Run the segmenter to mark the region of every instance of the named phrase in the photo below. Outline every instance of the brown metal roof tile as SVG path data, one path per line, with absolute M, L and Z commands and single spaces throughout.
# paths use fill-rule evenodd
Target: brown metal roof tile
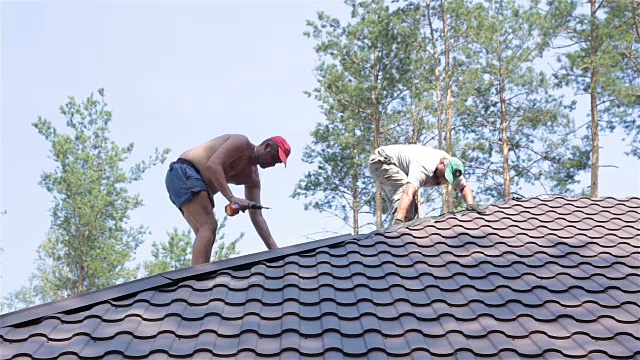
M 640 208 L 640 199 L 567 199 L 558 197 L 515 200 L 486 208 L 487 215 L 463 212 L 415 221 L 393 232 L 337 237 L 166 273 L 102 292 L 1 316 L 0 339 L 2 359 L 88 358 L 215 358 L 225 356 L 250 359 L 287 358 L 313 359 L 430 358 L 468 359 L 481 356 L 508 359 L 528 356 L 552 360 L 559 357 L 624 358 L 640 356 Z

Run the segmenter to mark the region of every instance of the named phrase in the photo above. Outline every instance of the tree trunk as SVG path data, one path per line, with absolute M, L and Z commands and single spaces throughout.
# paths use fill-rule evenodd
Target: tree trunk
M 591 15 L 590 34 L 591 38 L 590 45 L 590 69 L 590 90 L 591 112 L 591 133 L 592 141 L 591 164 L 591 198 L 598 198 L 599 157 L 599 131 L 598 120 L 597 97 L 597 75 L 595 66 L 593 62 L 596 55 L 596 17 L 597 5 L 595 0 L 590 0 L 591 8 Z
M 597 92 L 595 86 L 592 85 L 591 92 L 591 131 L 592 143 L 591 166 L 591 198 L 598 198 L 599 157 L 599 135 L 598 120 L 597 97 Z M 595 69 L 591 69 L 591 78 L 593 82 L 595 79 Z
M 500 119 L 501 147 L 503 162 L 503 197 L 506 199 L 510 197 L 510 182 L 509 153 L 508 124 L 505 83 L 503 71 L 503 60 L 501 54 L 501 46 L 499 42 L 498 49 L 499 77 L 500 81 L 499 90 L 501 112 Z
M 438 148 L 442 150 L 445 148 L 443 136 L 444 132 L 442 93 L 442 84 L 441 86 L 442 79 L 439 66 L 440 62 L 440 54 L 439 49 L 435 40 L 435 35 L 431 18 L 430 8 L 431 0 L 426 0 L 427 8 L 427 16 L 431 38 L 433 53 L 434 75 L 436 90 L 435 88 L 436 104 L 436 124 L 438 136 Z M 447 186 L 441 186 L 442 206 L 443 212 L 446 212 L 447 206 Z
M 352 203 L 353 231 L 354 236 L 359 234 L 359 216 L 358 185 L 358 173 L 357 169 L 359 168 L 357 162 L 357 150 L 353 149 L 352 152 L 353 156 L 352 156 L 354 164 L 353 165 L 353 170 L 351 178 L 352 180 L 351 191 Z
M 79 294 L 83 293 L 83 285 L 84 277 L 86 273 L 86 267 L 82 266 L 84 267 L 81 267 L 80 272 L 78 278 L 76 282 L 76 294 Z
M 443 25 L 444 55 L 445 66 L 444 67 L 444 74 L 446 94 L 445 107 L 446 111 L 445 138 L 445 151 L 452 156 L 454 156 L 453 152 L 452 131 L 452 122 L 453 112 L 451 78 L 452 80 L 452 72 L 450 62 L 450 51 L 449 32 L 446 9 L 444 0 L 441 0 L 441 13 Z M 444 212 L 454 211 L 454 201 L 453 186 L 445 186 L 446 191 Z
M 417 144 L 420 138 L 422 126 L 423 119 L 418 115 L 419 111 L 418 106 L 414 103 L 412 110 L 412 123 L 413 125 L 411 143 L 413 144 Z M 415 200 L 417 205 L 417 209 L 416 218 L 421 218 L 421 212 L 420 201 L 422 198 L 422 189 L 418 188 L 416 193 Z M 417 89 L 413 88 L 412 90 L 415 94 L 416 90 Z
M 358 203 L 357 188 L 353 187 L 352 189 L 353 209 L 352 207 L 353 225 L 353 234 L 358 236 L 359 232 L 359 224 L 358 207 L 359 201 Z
M 381 146 L 381 117 L 382 117 L 379 100 L 380 99 L 379 76 L 379 70 L 377 66 L 373 66 L 374 83 L 376 87 L 373 94 L 372 94 L 374 106 L 374 150 Z M 375 197 L 376 207 L 375 211 L 376 225 L 377 229 L 382 229 L 382 190 L 380 185 L 376 182 L 376 193 Z M 377 53 L 376 49 L 373 49 L 374 58 L 377 57 Z
M 87 243 L 87 239 L 89 235 L 89 231 L 84 229 L 84 235 L 82 238 L 82 243 L 85 245 L 81 248 L 82 260 L 81 258 L 82 264 L 80 267 L 78 277 L 76 280 L 76 294 L 80 294 L 84 292 L 84 281 L 87 271 L 86 261 L 88 257 L 86 243 Z

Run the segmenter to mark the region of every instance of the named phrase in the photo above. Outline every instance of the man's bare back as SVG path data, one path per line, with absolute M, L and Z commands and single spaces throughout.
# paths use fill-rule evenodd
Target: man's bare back
M 230 134 L 217 137 L 184 152 L 179 157 L 187 160 L 191 162 L 199 169 L 204 170 L 212 159 L 221 161 L 223 165 L 223 169 L 227 183 L 238 185 L 254 185 L 259 184 L 255 147 L 245 135 Z M 210 179 L 206 175 L 204 179 L 212 194 L 216 194 L 220 191 Z M 229 143 L 230 141 L 234 143 L 233 148 L 220 150 L 224 145 Z M 240 150 L 235 153 L 230 150 L 237 149 Z

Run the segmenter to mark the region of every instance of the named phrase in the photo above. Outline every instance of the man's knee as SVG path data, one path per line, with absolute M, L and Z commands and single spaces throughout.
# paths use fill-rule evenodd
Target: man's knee
M 213 223 L 209 223 L 205 224 L 198 229 L 198 235 L 204 236 L 211 239 L 215 240 L 217 228 L 217 223 L 216 225 L 215 220 Z

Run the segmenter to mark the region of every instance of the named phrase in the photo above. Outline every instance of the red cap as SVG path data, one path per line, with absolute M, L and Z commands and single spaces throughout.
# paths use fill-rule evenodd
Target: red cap
M 282 162 L 285 166 L 286 168 L 286 163 L 287 159 L 291 152 L 291 148 L 289 144 L 283 137 L 279 136 L 274 136 L 270 138 L 270 139 L 274 141 L 278 147 L 279 149 L 279 156 Z

